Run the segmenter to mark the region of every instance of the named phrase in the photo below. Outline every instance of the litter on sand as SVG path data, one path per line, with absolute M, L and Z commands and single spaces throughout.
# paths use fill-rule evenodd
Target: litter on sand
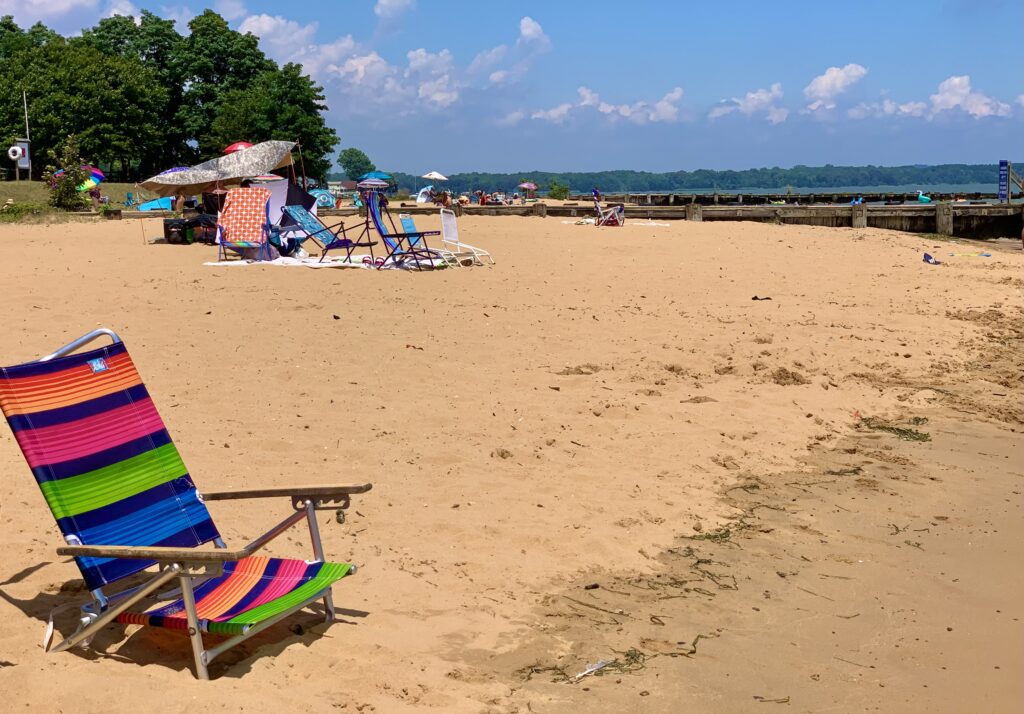
M 600 660 L 593 664 L 589 664 L 583 671 L 575 675 L 573 679 L 574 682 L 593 674 L 603 669 L 612 663 L 608 660 Z

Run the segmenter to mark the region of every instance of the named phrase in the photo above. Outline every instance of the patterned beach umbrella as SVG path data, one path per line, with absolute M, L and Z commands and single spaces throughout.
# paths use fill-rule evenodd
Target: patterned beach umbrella
M 141 184 L 142 188 L 162 196 L 185 195 L 197 194 L 234 180 L 259 176 L 292 164 L 291 151 L 296 142 L 278 141 L 266 141 L 242 151 L 237 151 L 202 163 L 184 170 L 159 174 L 148 179 Z
M 357 185 L 358 188 L 369 189 L 374 189 L 387 188 L 391 185 L 387 181 L 377 178 L 369 178 L 359 182 Z
M 308 193 L 316 199 L 316 204 L 318 207 L 331 208 L 335 207 L 335 197 L 329 190 L 321 188 L 317 188 L 315 189 L 311 189 Z
M 106 178 L 101 170 L 95 167 L 88 165 L 84 165 L 80 167 L 87 175 L 85 180 L 75 189 L 80 192 L 91 189 L 100 184 Z M 54 178 L 58 179 L 66 172 L 63 168 L 53 174 Z

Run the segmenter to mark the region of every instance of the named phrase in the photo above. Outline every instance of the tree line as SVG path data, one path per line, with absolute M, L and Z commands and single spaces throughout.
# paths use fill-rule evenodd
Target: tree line
M 450 175 L 449 181 L 438 186 L 459 193 L 480 189 L 487 191 L 510 191 L 527 179 L 544 191 L 555 185 L 569 185 L 573 193 L 586 193 L 596 186 L 604 193 L 635 193 L 685 191 L 690 190 L 736 192 L 746 189 L 774 189 L 782 193 L 788 188 L 803 189 L 885 186 L 926 186 L 938 184 L 996 184 L 998 165 L 994 164 L 947 164 L 931 166 L 836 166 L 829 164 L 817 167 L 799 165 L 791 168 L 768 168 L 718 171 L 705 169 L 659 173 L 623 170 L 592 172 L 564 172 L 462 173 Z M 395 172 L 394 177 L 399 187 L 411 190 L 426 184 L 425 180 L 409 174 Z
M 259 49 L 257 36 L 232 30 L 220 15 L 208 9 L 188 22 L 189 35 L 179 33 L 172 22 L 143 9 L 138 18 L 122 16 L 106 17 L 77 37 L 63 37 L 39 22 L 26 30 L 18 26 L 10 15 L 0 18 L 0 135 L 4 149 L 24 133 L 22 91 L 26 95 L 31 128 L 34 178 L 41 176 L 50 153 L 57 151 L 70 134 L 75 136 L 83 157 L 125 181 L 138 181 L 173 166 L 189 165 L 221 154 L 225 146 L 240 140 L 255 142 L 273 139 L 300 141 L 306 175 L 324 180 L 333 163 L 338 136 L 324 121 L 325 101 L 323 90 L 296 63 L 279 66 Z

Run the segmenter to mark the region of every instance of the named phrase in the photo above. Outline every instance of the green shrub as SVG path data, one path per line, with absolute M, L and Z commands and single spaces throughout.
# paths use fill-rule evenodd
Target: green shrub
M 53 165 L 47 165 L 42 179 L 50 186 L 50 195 L 49 202 L 51 206 L 68 211 L 77 211 L 85 209 L 89 203 L 86 193 L 78 191 L 78 187 L 85 181 L 88 175 L 82 168 L 82 162 L 79 151 L 77 141 L 74 135 L 69 135 L 66 141 L 61 145 L 59 157 L 51 150 L 51 159 L 59 163 L 63 170 L 62 174 L 55 176 L 57 172 Z
M 20 222 L 33 216 L 43 215 L 47 213 L 51 210 L 48 206 L 38 203 L 12 203 L 0 207 L 0 223 L 9 223 Z
M 548 193 L 548 197 L 557 200 L 565 200 L 569 195 L 569 186 L 566 184 L 562 184 L 553 178 L 549 184 Z

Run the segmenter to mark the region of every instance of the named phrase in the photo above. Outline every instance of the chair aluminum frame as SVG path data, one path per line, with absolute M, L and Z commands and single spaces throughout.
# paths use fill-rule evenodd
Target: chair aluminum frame
M 317 510 L 336 510 L 338 522 L 344 522 L 343 511 L 349 504 L 348 494 L 366 492 L 370 485 L 351 487 L 316 487 L 217 492 L 204 494 L 204 500 L 221 500 L 283 496 L 290 496 L 295 512 L 238 551 L 229 551 L 224 541 L 218 537 L 213 541 L 217 551 L 167 548 L 137 548 L 114 546 L 84 546 L 68 538 L 68 545 L 57 549 L 59 555 L 96 555 L 157 561 L 160 571 L 141 585 L 112 595 L 106 595 L 101 587 L 91 591 L 92 600 L 80 606 L 81 614 L 78 629 L 49 651 L 60 652 L 78 645 L 86 646 L 97 632 L 135 604 L 147 599 L 168 600 L 177 597 L 179 590 L 157 593 L 163 586 L 176 578 L 185 607 L 189 634 L 193 651 L 196 677 L 201 680 L 209 680 L 208 665 L 222 653 L 317 601 L 323 600 L 326 623 L 336 619 L 331 584 L 276 616 L 260 622 L 212 647 L 206 648 L 202 635 L 206 628 L 197 615 L 194 585 L 223 573 L 223 563 L 247 557 L 302 520 L 307 521 L 314 557 L 310 562 L 324 563 L 324 553 L 316 514 Z M 106 336 L 115 344 L 123 342 L 113 330 L 100 327 L 36 361 L 43 362 L 68 355 L 94 340 Z M 44 648 L 48 643 L 53 621 L 47 625 Z M 352 564 L 350 572 L 354 574 L 356 567 Z
M 455 258 L 458 265 L 463 266 L 462 258 L 470 258 L 475 265 L 484 265 L 482 258 L 486 258 L 492 266 L 495 262 L 489 251 L 461 242 L 458 236 L 457 219 L 455 212 L 449 209 L 441 208 L 440 212 L 442 232 L 442 244 L 449 253 Z M 454 238 L 450 238 L 449 223 L 454 229 Z M 454 245 L 454 249 L 447 247 Z

